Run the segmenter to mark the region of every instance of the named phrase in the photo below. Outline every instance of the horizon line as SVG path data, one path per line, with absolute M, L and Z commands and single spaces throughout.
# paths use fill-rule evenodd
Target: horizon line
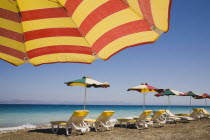
M 26 104 L 20 103 L 11 103 L 13 104 L 9 103 L 0 103 L 0 105 L 74 105 L 83 106 L 85 105 L 79 104 L 30 104 L 24 103 Z M 96 105 L 101 106 L 105 105 L 110 106 L 145 106 L 143 105 L 128 105 L 114 104 L 89 104 L 85 106 L 90 106 Z M 167 105 L 144 105 L 147 106 L 169 106 Z M 172 106 L 191 106 L 189 105 L 169 105 Z M 204 105 L 190 105 L 193 106 L 206 106 Z

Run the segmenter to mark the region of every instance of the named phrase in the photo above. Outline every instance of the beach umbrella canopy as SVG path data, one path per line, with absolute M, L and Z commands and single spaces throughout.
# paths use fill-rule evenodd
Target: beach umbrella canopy
M 144 93 L 144 101 L 143 99 L 144 103 L 143 110 L 145 110 L 145 93 L 150 92 L 157 92 L 154 90 L 158 88 L 151 86 L 146 83 L 142 83 L 141 85 L 134 87 L 128 89 L 127 91 L 131 91 L 132 90 L 137 91 L 143 93 Z
M 190 114 L 192 109 L 191 102 L 191 97 L 194 96 L 199 96 L 199 94 L 197 94 L 191 91 L 188 92 L 181 95 L 182 96 L 190 96 Z
M 162 93 L 158 93 L 154 95 L 154 96 L 158 97 L 163 96 L 165 95 L 162 95 L 163 91 Z
M 200 95 L 193 95 L 195 96 L 191 96 L 195 99 L 202 99 L 205 98 Z
M 193 98 L 196 99 L 203 99 L 210 98 L 210 94 L 209 96 L 207 93 L 205 93 L 201 95 L 194 95 Z
M 162 33 L 168 32 L 169 27 L 171 0 L 0 0 L 0 21 L 1 25 L 0 32 L 1 37 L 0 42 L 0 58 L 16 66 L 26 63 L 30 63 L 36 66 L 43 64 L 56 63 L 60 62 L 63 63 L 67 62 L 78 63 L 92 63 L 94 60 L 99 59 L 107 60 L 112 56 L 122 50 L 129 47 L 150 43 L 154 43 Z
M 133 87 L 128 89 L 127 91 L 133 90 L 144 93 L 149 92 L 157 92 L 154 90 L 158 88 L 151 86 L 146 83 L 141 83 L 141 85 Z
M 86 88 L 94 87 L 97 88 L 106 88 L 111 86 L 107 83 L 102 83 L 98 81 L 94 80 L 89 77 L 84 77 L 81 79 L 75 80 L 67 82 L 64 83 L 68 86 L 73 86 L 77 85 L 86 87 L 85 88 L 84 99 L 84 111 L 86 107 Z
M 203 98 L 210 98 L 210 94 L 209 96 L 207 93 L 205 93 L 201 95 Z
M 165 89 L 153 89 L 157 92 L 159 92 L 153 96 L 157 96 L 155 97 L 165 96 L 161 94 L 164 93 Z
M 164 96 L 168 96 L 169 108 L 170 111 L 170 95 L 174 95 L 179 96 L 184 94 L 184 93 L 171 89 L 167 89 L 160 95 Z
M 82 79 L 74 80 L 73 81 L 65 82 L 65 84 L 69 85 L 67 86 L 71 86 L 78 85 L 83 86 L 88 88 L 93 87 L 97 88 L 100 87 L 106 88 L 110 86 L 109 84 L 105 82 L 106 83 L 102 83 L 98 81 L 94 80 L 89 77 L 83 77 Z
M 199 94 L 197 94 L 191 91 L 188 92 L 181 95 L 182 96 L 199 96 Z
M 164 95 L 168 96 L 173 95 L 180 96 L 178 95 L 183 95 L 184 93 L 171 89 L 167 89 L 162 93 L 163 97 Z

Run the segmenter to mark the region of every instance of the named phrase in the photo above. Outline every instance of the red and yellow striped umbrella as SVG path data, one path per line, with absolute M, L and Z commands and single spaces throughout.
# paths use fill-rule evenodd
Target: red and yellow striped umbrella
M 60 62 L 92 63 L 94 60 L 99 58 L 105 60 L 109 59 L 113 55 L 126 48 L 143 44 L 155 42 L 161 34 L 168 31 L 169 25 L 170 10 L 171 0 L 0 0 L 0 59 L 2 59 L 17 66 L 27 62 L 37 65 Z

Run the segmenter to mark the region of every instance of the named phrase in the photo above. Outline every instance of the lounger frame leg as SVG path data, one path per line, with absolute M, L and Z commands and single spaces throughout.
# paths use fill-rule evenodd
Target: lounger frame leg
M 57 125 L 57 129 L 56 127 L 55 129 L 53 124 L 51 125 L 52 131 L 53 133 L 57 134 L 59 127 L 59 125 Z
M 131 126 L 130 122 L 127 122 L 126 125 L 126 129 L 129 125 L 130 128 Z
M 68 126 L 65 126 L 66 131 L 66 135 L 71 135 L 69 133 Z

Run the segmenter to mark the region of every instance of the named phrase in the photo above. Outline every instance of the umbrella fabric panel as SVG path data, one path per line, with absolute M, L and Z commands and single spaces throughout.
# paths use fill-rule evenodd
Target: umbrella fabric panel
M 134 4 L 137 0 L 110 0 L 101 0 L 97 1 L 85 0 L 58 0 L 54 1 L 48 0 L 16 0 L 9 1 L 7 0 L 1 0 L 0 5 L 1 9 L 5 9 L 14 13 L 16 13 L 16 17 L 19 21 L 8 29 L 5 25 L 0 29 L 3 37 L 0 42 L 0 58 L 16 65 L 20 65 L 28 59 L 33 65 L 37 65 L 60 62 L 92 63 L 96 59 L 100 58 L 106 60 L 118 52 L 126 48 L 147 43 L 153 43 L 161 34 L 167 30 L 168 26 L 168 20 L 166 24 L 166 19 L 169 19 L 170 0 L 138 0 L 137 9 Z M 5 12 L 1 12 L 1 23 L 13 24 L 14 21 L 10 22 L 10 19 L 5 18 Z M 139 14 L 137 10 L 138 6 L 140 10 Z
M 130 46 L 138 44 L 155 42 L 159 35 L 150 29 L 150 25 L 141 17 L 140 17 L 128 7 L 125 3 L 120 0 L 111 0 L 89 1 L 78 1 L 76 9 L 74 6 L 74 11 L 72 11 L 72 5 L 68 4 L 73 0 L 67 0 L 64 6 L 71 17 L 87 40 L 92 47 L 93 52 L 98 54 L 99 58 L 103 59 L 107 59 L 114 54 L 123 49 Z
M 201 95 L 202 97 L 206 98 L 210 98 L 210 94 L 209 96 L 207 93 L 205 93 Z
M 202 99 L 205 98 L 200 95 L 196 95 L 191 97 L 195 98 L 193 99 Z
M 92 86 L 96 88 L 98 87 L 102 87 L 106 88 L 110 86 L 109 85 L 108 83 L 102 83 L 98 81 L 88 78 L 86 78 L 86 81 L 87 87 L 92 87 Z
M 161 94 L 163 95 L 177 95 L 175 93 L 169 90 L 167 90 L 163 93 Z
M 191 91 L 189 92 L 188 92 L 182 95 L 185 96 L 199 96 L 199 95 Z
M 185 96 L 194 96 L 198 94 L 193 93 L 189 92 L 191 93 L 189 93 Z
M 77 27 L 70 17 L 69 17 L 64 8 L 59 5 L 55 2 L 47 0 L 18 0 L 20 10 L 22 17 L 22 23 L 25 37 L 26 51 L 31 63 L 34 65 L 39 65 L 44 63 L 65 62 L 71 62 L 90 63 L 96 59 L 92 56 L 92 52 L 86 40 L 81 34 L 77 28 Z
M 0 59 L 2 59 L 14 65 L 20 65 L 24 63 L 24 57 L 26 57 L 25 50 L 25 46 L 23 36 L 23 30 L 21 24 L 20 16 L 16 1 L 2 0 L 0 2 Z
M 183 95 L 184 93 L 174 90 L 170 89 L 166 89 L 168 90 L 164 90 L 166 91 L 160 95 L 175 95 L 180 96 L 178 95 Z
M 161 94 L 163 93 L 158 93 L 153 96 L 159 97 L 160 96 L 165 96 Z
M 79 85 L 82 86 L 86 86 L 86 78 L 81 78 L 83 79 L 80 79 L 72 81 L 65 83 L 69 86 Z
M 131 9 L 135 10 L 135 12 L 139 14 L 139 16 L 143 17 L 149 24 L 153 25 L 164 32 L 167 32 L 169 27 L 170 14 L 169 14 L 172 0 L 122 0 L 129 5 Z

